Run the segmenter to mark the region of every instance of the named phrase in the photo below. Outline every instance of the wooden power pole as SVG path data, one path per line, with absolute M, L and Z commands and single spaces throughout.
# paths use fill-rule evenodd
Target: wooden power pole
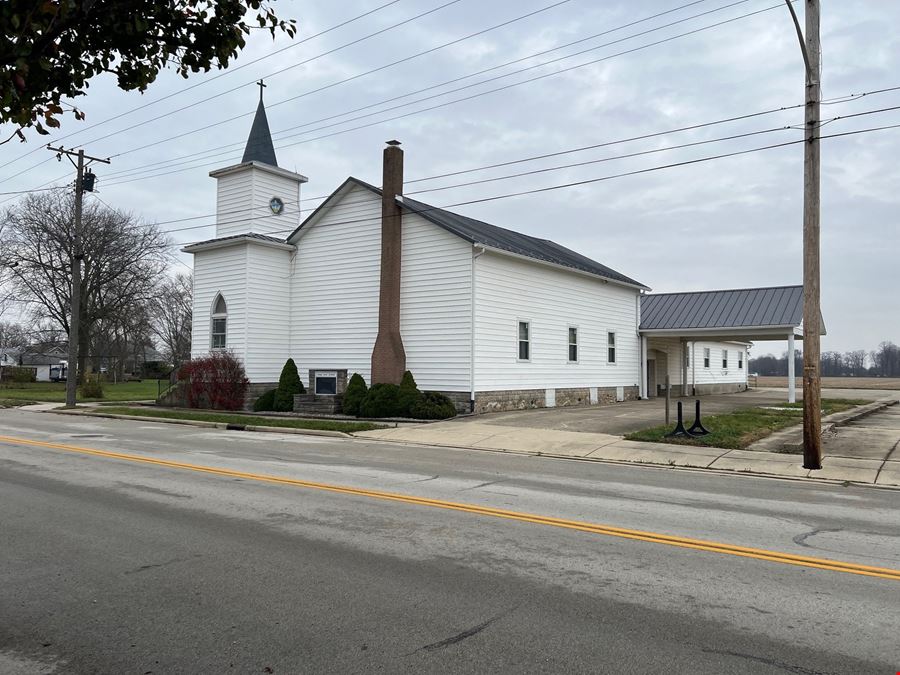
M 820 12 L 820 0 L 805 0 L 805 39 L 791 1 L 786 0 L 797 30 L 806 68 L 805 105 L 804 210 L 803 243 L 803 286 L 804 296 L 803 319 L 803 367 L 804 469 L 822 469 L 820 361 L 820 139 L 821 65 Z
M 82 238 L 82 216 L 83 196 L 85 191 L 93 191 L 93 178 L 91 174 L 87 185 L 84 170 L 91 163 L 96 162 L 110 163 L 110 160 L 86 156 L 83 149 L 77 151 L 67 150 L 62 147 L 54 148 L 48 144 L 46 148 L 57 153 L 58 160 L 65 154 L 71 161 L 71 156 L 76 156 L 78 161 L 72 161 L 76 168 L 74 219 L 72 244 L 71 265 L 72 286 L 70 316 L 67 377 L 66 382 L 66 408 L 74 408 L 76 404 L 79 350 L 79 331 L 81 299 L 81 262 L 83 258 Z

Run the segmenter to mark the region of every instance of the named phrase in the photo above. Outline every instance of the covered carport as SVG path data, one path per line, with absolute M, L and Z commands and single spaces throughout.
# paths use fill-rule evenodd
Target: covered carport
M 785 286 L 642 295 L 640 307 L 641 365 L 641 397 L 651 396 L 650 356 L 663 350 L 660 346 L 667 346 L 667 373 L 681 395 L 693 395 L 717 391 L 698 375 L 698 359 L 704 376 L 709 370 L 724 373 L 729 383 L 746 382 L 748 364 L 744 362 L 730 375 L 727 358 L 723 368 L 710 368 L 711 345 L 719 345 L 721 352 L 727 353 L 729 344 L 748 346 L 756 342 L 770 340 L 788 340 L 788 401 L 796 401 L 794 361 L 796 339 L 802 339 L 803 286 Z M 673 360 L 672 345 L 678 346 Z

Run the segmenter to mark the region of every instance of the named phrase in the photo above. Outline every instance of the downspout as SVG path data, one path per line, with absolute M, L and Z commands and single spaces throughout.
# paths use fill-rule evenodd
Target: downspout
M 695 395 L 696 389 L 696 362 L 697 358 L 696 351 L 696 342 L 691 340 L 691 366 L 692 370 L 691 375 L 691 396 Z
M 471 294 L 470 311 L 470 412 L 475 412 L 475 340 L 476 328 L 475 324 L 476 320 L 476 277 L 475 272 L 476 262 L 479 257 L 485 253 L 485 249 L 482 246 L 479 252 L 477 244 L 473 244 L 473 253 L 471 271 L 471 283 L 470 290 Z
M 647 399 L 647 388 L 645 375 L 646 361 L 646 356 L 645 352 L 646 348 L 645 340 L 640 331 L 641 313 L 641 301 L 644 291 L 640 290 L 636 297 L 636 333 L 638 342 L 639 362 L 638 366 L 639 384 L 639 399 Z

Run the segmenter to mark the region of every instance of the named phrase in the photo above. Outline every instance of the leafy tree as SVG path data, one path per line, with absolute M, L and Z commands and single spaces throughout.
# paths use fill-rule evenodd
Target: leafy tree
M 368 390 L 367 386 L 363 377 L 357 373 L 351 376 L 343 396 L 342 403 L 343 414 L 360 416 L 360 407 L 367 394 Z
M 293 359 L 289 358 L 286 362 L 281 373 L 278 386 L 275 392 L 273 410 L 281 412 L 289 412 L 293 411 L 294 405 L 294 395 L 304 393 L 305 389 L 300 378 L 298 370 Z
M 91 79 L 102 73 L 115 74 L 120 89 L 145 91 L 163 68 L 172 67 L 185 78 L 191 73 L 226 68 L 242 48 L 252 28 L 269 30 L 273 37 L 280 31 L 293 38 L 296 31 L 295 22 L 280 20 L 271 7 L 271 0 L 132 0 L 103 2 L 96 0 L 7 0 L 0 4 L 0 24 L 4 27 L 0 42 L 0 123 L 12 123 L 20 127 L 14 134 L 25 140 L 20 129 L 33 126 L 41 134 L 49 133 L 45 127 L 59 127 L 64 102 L 85 94 Z M 74 109 L 75 119 L 84 119 L 84 112 Z

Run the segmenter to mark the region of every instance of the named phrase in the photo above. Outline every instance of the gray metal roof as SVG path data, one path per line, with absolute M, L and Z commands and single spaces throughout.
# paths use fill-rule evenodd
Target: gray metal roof
M 406 211 L 417 214 L 453 234 L 471 243 L 501 250 L 542 261 L 585 272 L 617 282 L 645 289 L 649 287 L 610 268 L 552 241 L 527 235 L 435 207 L 404 196 L 399 203 Z M 350 182 L 382 195 L 381 189 L 351 176 L 332 195 L 337 194 Z M 330 196 L 297 229 L 288 239 L 290 239 L 330 201 Z
M 259 102 L 241 162 L 258 161 L 273 166 L 278 166 L 273 143 L 270 132 L 264 105 L 261 96 Z
M 215 238 L 188 244 L 182 250 L 188 252 L 195 247 L 204 246 L 210 244 L 233 240 L 246 239 L 255 239 L 261 241 L 282 244 L 286 243 L 284 239 L 258 233 L 249 232 Z
M 641 301 L 641 330 L 656 330 L 761 327 L 796 327 L 801 324 L 803 315 L 803 287 L 798 285 L 773 287 L 643 295 Z

